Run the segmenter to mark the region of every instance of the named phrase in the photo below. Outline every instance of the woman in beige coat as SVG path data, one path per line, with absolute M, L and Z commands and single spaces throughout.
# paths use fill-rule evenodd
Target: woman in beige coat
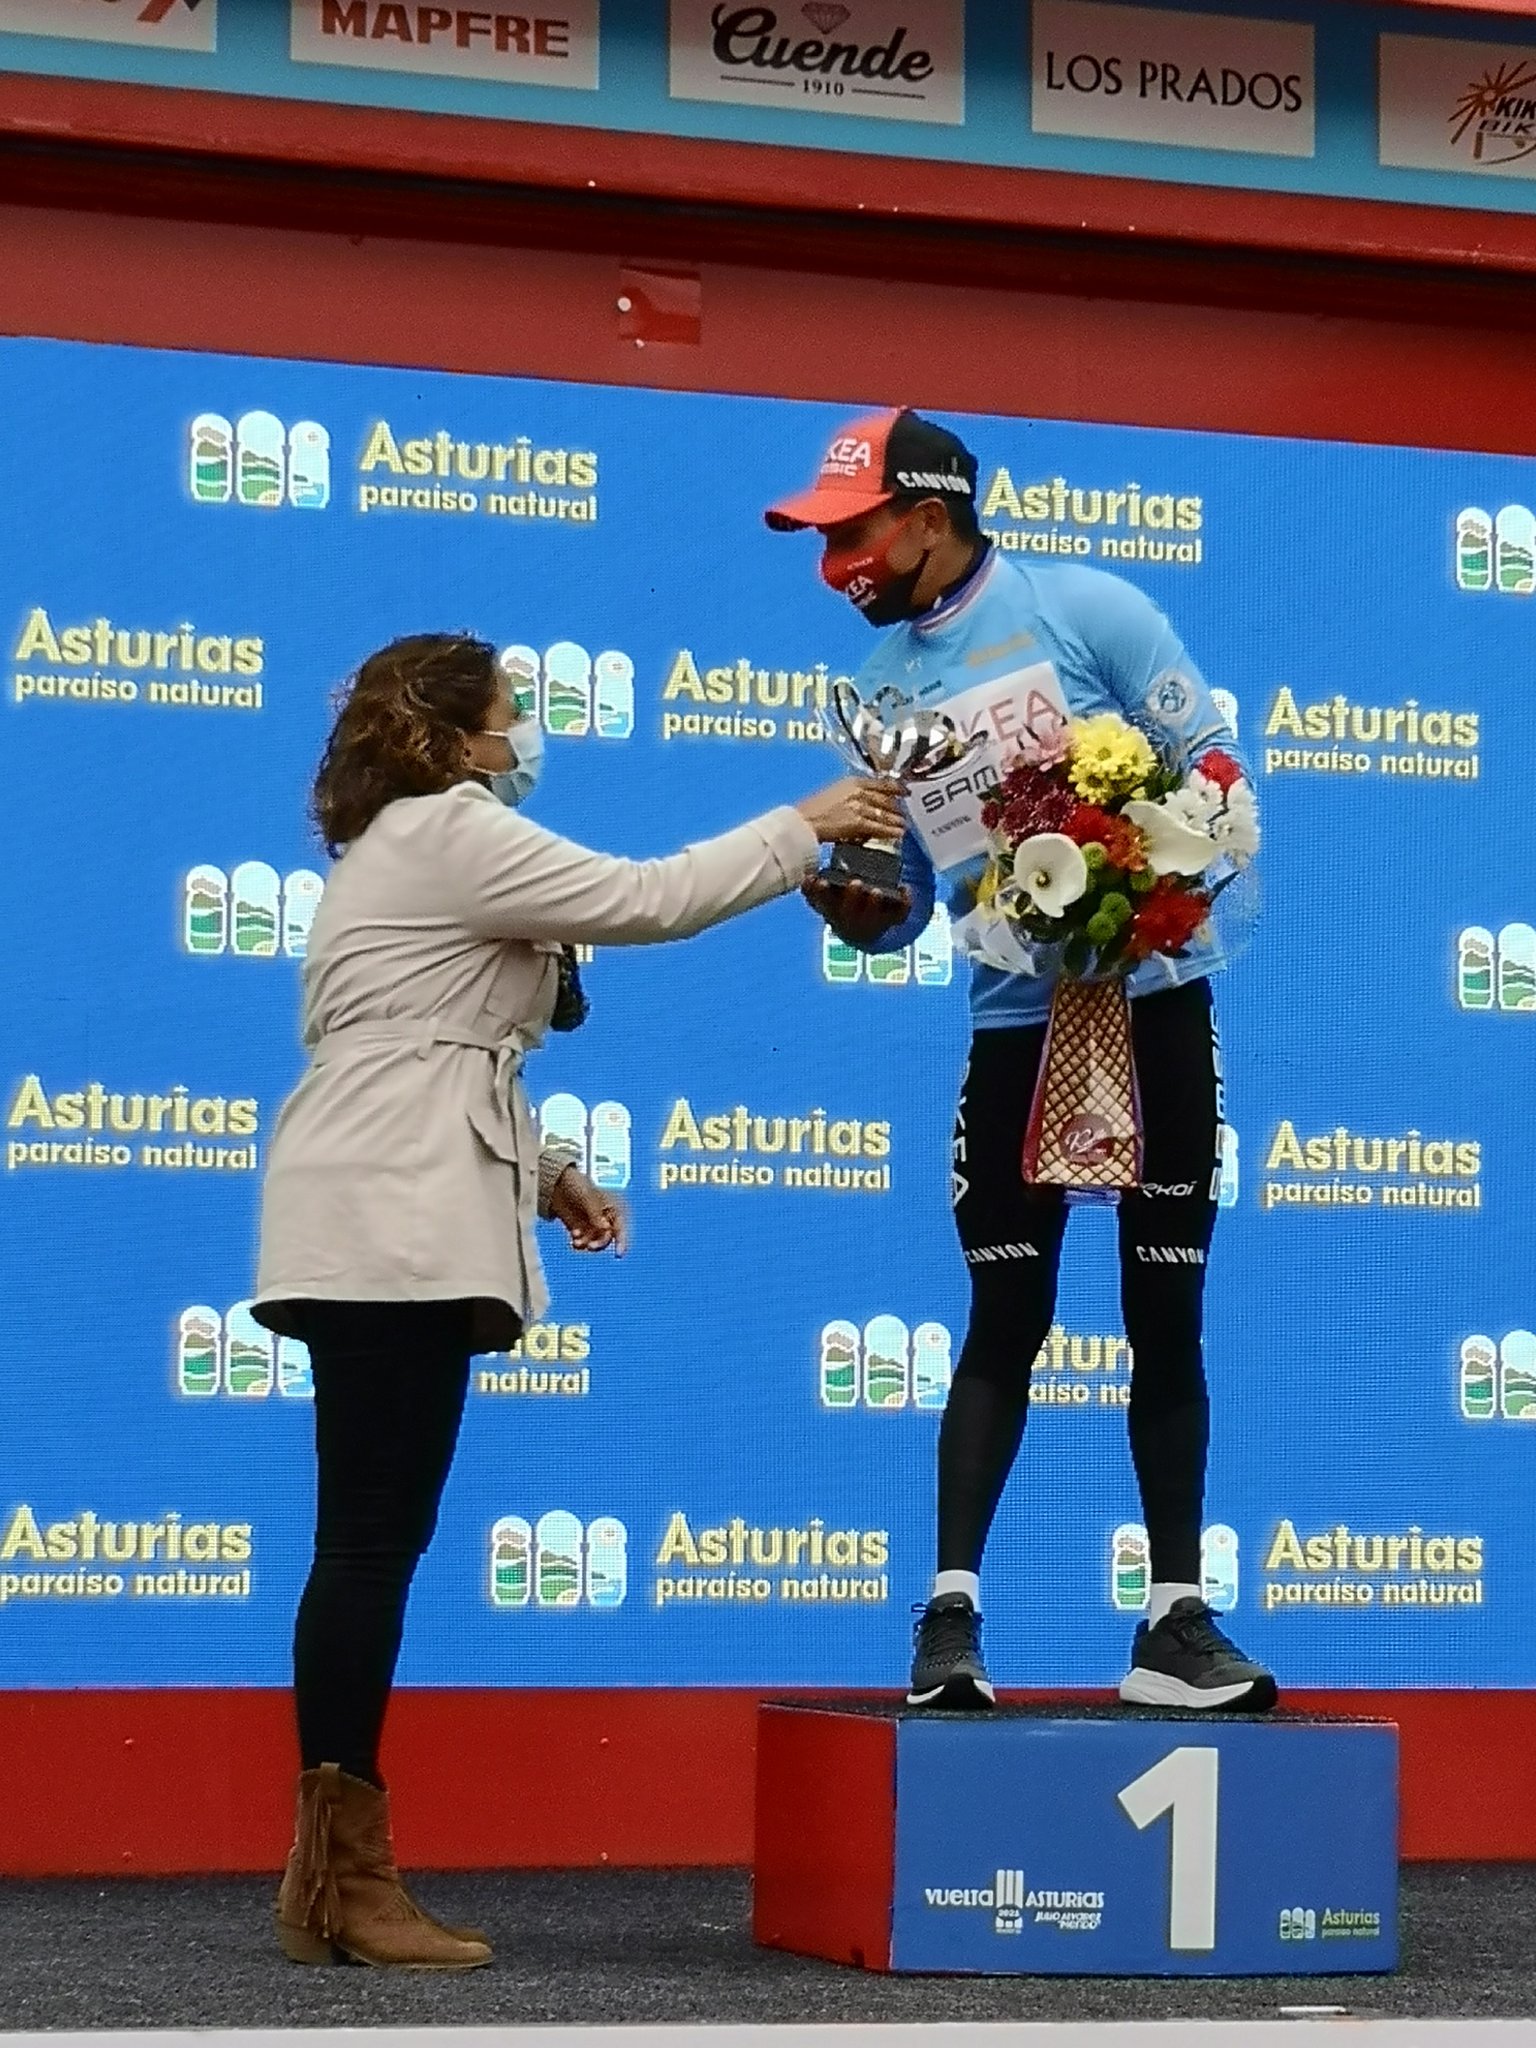
M 295 1687 L 301 1755 L 297 1835 L 276 1907 L 280 1941 L 290 1958 L 466 1969 L 491 1959 L 479 1934 L 442 1927 L 418 1909 L 398 1880 L 377 1753 L 413 1572 L 431 1536 L 460 1426 L 473 1353 L 510 1346 L 548 1304 L 533 1226 L 537 1216 L 558 1218 L 579 1250 L 623 1249 L 624 1212 L 563 1158 L 540 1153 L 521 1078 L 562 993 L 565 946 L 654 944 L 688 936 L 798 888 L 816 868 L 819 842 L 893 836 L 902 828 L 895 787 L 850 781 L 663 860 L 629 861 L 592 852 L 543 830 L 515 811 L 538 763 L 538 726 L 520 720 L 489 644 L 456 635 L 398 640 L 363 663 L 340 709 L 314 785 L 314 812 L 335 862 L 310 938 L 304 974 L 303 1037 L 311 1062 L 275 1127 L 263 1193 L 257 1315 L 270 1329 L 305 1340 L 313 1363 L 318 1477 L 316 1552 L 294 1630 Z

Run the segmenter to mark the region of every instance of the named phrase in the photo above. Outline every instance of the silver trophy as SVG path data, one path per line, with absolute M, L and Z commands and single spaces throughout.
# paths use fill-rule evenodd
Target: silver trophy
M 921 709 L 892 685 L 883 686 L 866 702 L 849 681 L 841 678 L 832 685 L 827 721 L 828 737 L 846 765 L 879 778 L 894 777 L 909 785 L 934 779 L 946 773 L 983 744 L 983 734 L 963 738 L 952 720 L 939 710 Z M 824 875 L 832 882 L 858 882 L 882 895 L 898 898 L 901 887 L 901 844 L 899 839 L 836 846 Z

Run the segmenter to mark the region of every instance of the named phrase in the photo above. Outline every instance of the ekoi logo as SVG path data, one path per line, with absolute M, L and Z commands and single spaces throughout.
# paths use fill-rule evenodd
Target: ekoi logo
M 541 653 L 531 646 L 511 645 L 504 648 L 498 659 L 523 717 L 538 717 L 551 736 L 578 738 L 594 734 L 599 738 L 621 740 L 631 737 L 635 723 L 634 663 L 627 654 L 611 649 L 593 656 L 576 642 L 558 641 Z
M 538 1110 L 538 1126 L 542 1149 L 563 1155 L 601 1189 L 620 1190 L 629 1187 L 632 1175 L 632 1120 L 628 1108 L 616 1101 L 602 1101 L 590 1109 L 580 1097 L 564 1092 L 549 1096 Z
M 220 413 L 203 412 L 190 423 L 186 449 L 186 480 L 193 502 L 203 505 L 237 504 L 251 508 L 274 509 L 286 504 L 299 509 L 324 509 L 331 500 L 330 436 L 326 428 L 312 420 L 301 420 L 288 427 L 271 412 L 252 409 L 233 422 Z

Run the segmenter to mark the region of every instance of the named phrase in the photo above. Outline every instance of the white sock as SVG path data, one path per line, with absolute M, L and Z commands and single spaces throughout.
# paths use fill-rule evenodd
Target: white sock
M 1168 1613 L 1176 1601 L 1186 1598 L 1203 1598 L 1202 1587 L 1193 1584 L 1161 1583 L 1154 1582 L 1151 1586 L 1147 1619 L 1149 1626 L 1155 1627 Z
M 935 1599 L 958 1593 L 966 1596 L 975 1610 L 979 1611 L 979 1574 L 957 1570 L 939 1571 L 934 1578 L 931 1598 Z

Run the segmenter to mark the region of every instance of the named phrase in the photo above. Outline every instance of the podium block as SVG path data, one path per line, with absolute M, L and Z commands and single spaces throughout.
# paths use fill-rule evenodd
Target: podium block
M 1326 1975 L 1392 1971 L 1397 1965 L 1397 1730 L 1392 1724 L 1295 1716 L 1207 1716 L 1116 1708 L 1004 1708 L 985 1716 L 906 1712 L 886 1703 L 764 1706 L 759 1715 L 753 1934 L 759 1943 L 880 1971 L 1131 1976 Z

